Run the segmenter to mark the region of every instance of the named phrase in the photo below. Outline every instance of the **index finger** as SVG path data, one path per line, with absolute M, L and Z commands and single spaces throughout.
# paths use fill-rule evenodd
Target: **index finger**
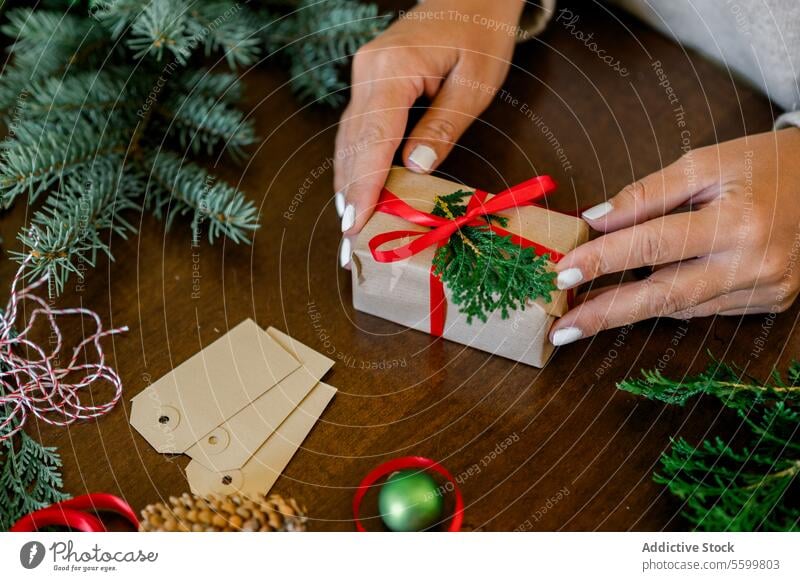
M 556 282 L 559 289 L 567 289 L 585 283 L 602 275 L 643 267 L 670 263 L 706 255 L 730 247 L 733 243 L 730 235 L 730 218 L 722 205 L 712 205 L 697 211 L 669 215 L 609 233 L 585 243 L 568 253 L 556 266 L 558 274 Z
M 411 85 L 402 80 L 373 80 L 366 91 L 354 90 L 351 119 L 356 127 L 351 139 L 341 145 L 346 149 L 340 154 L 348 158 L 344 186 L 345 206 L 342 217 L 342 231 L 350 235 L 358 233 L 369 218 L 387 177 L 394 155 L 403 137 L 408 118 L 408 112 L 417 96 Z

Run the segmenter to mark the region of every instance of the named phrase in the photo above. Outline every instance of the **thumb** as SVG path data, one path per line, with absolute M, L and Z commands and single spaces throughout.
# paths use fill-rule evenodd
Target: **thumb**
M 455 69 L 446 79 L 431 105 L 409 135 L 403 151 L 403 158 L 407 168 L 418 173 L 428 173 L 437 167 L 449 153 L 457 141 L 475 119 L 484 111 L 491 101 L 496 91 L 492 85 L 476 80 L 486 76 L 478 74 L 467 76 Z

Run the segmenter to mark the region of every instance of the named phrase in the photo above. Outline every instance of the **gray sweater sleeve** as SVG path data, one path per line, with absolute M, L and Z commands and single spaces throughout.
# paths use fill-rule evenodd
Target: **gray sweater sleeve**
M 787 112 L 778 117 L 774 125 L 774 129 L 777 130 L 784 129 L 790 127 L 800 127 L 800 111 L 796 110 Z
M 800 0 L 761 0 L 757 2 L 732 3 L 728 0 L 706 0 L 696 3 L 686 0 L 610 0 L 675 41 L 697 51 L 731 71 L 734 75 L 759 89 L 786 111 L 776 119 L 774 128 L 800 127 Z M 530 1 L 520 24 L 520 40 L 526 40 L 540 33 L 546 26 L 556 11 L 556 0 L 539 0 L 538 4 Z
M 517 40 L 519 42 L 523 42 L 540 34 L 546 27 L 555 12 L 556 0 L 539 0 L 536 2 L 527 1 L 519 25 Z

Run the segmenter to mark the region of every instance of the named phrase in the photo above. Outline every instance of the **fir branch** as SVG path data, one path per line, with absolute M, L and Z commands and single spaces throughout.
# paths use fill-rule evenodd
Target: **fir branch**
M 218 51 L 223 53 L 231 69 L 242 66 L 249 66 L 257 61 L 261 53 L 262 41 L 250 18 L 252 13 L 240 3 L 227 0 L 206 0 L 193 3 L 190 13 L 189 27 L 195 39 L 202 39 L 206 57 Z
M 109 67 L 102 71 L 80 72 L 64 77 L 49 77 L 32 84 L 22 112 L 25 119 L 43 121 L 51 125 L 69 128 L 74 127 L 80 117 L 92 123 L 94 127 L 102 127 L 112 122 L 117 126 L 122 123 L 131 126 L 135 125 L 135 111 L 141 106 L 146 94 L 146 86 L 139 76 L 135 76 L 130 68 Z
M 144 9 L 144 3 L 139 0 L 92 0 L 90 3 L 90 12 L 91 16 L 105 25 L 110 30 L 112 39 L 117 39 L 127 32 L 132 22 L 141 14 Z
M 354 0 L 302 0 L 290 17 L 276 18 L 272 17 L 264 22 L 263 33 L 269 52 L 279 52 L 290 62 L 291 84 L 297 95 L 302 99 L 311 99 L 329 105 L 339 105 L 344 99 L 343 91 L 346 85 L 342 77 L 341 65 L 361 46 L 376 36 L 388 23 L 389 15 L 379 15 L 377 5 L 359 3 Z
M 243 86 L 239 76 L 233 73 L 219 72 L 212 72 L 204 67 L 185 72 L 177 81 L 183 94 L 195 94 L 209 98 L 213 98 L 229 104 L 236 104 L 241 100 L 243 93 Z
M 555 289 L 554 281 L 555 274 L 549 266 L 549 256 L 536 254 L 533 248 L 522 247 L 514 243 L 512 237 L 498 235 L 487 226 L 465 226 L 452 236 L 447 244 L 437 249 L 433 260 L 434 274 L 440 278 L 452 295 L 452 300 L 467 317 L 468 324 L 476 317 L 485 323 L 490 313 L 499 310 L 503 319 L 508 318 L 512 311 L 525 309 L 528 302 L 541 298 L 547 302 L 551 301 L 551 294 Z M 433 214 L 452 219 L 465 214 L 466 208 L 462 201 L 470 192 L 459 191 L 447 196 L 438 197 Z M 487 220 L 505 225 L 505 219 L 490 215 Z
M 248 233 L 258 228 L 257 209 L 241 192 L 229 185 L 220 181 L 200 167 L 185 161 L 176 155 L 163 151 L 148 158 L 146 168 L 149 175 L 148 206 L 153 208 L 156 216 L 166 218 L 167 229 L 172 226 L 175 216 L 192 214 L 193 239 L 199 238 L 201 228 L 206 227 L 210 244 L 223 234 L 235 242 L 249 243 Z
M 164 55 L 165 51 L 169 51 L 178 63 L 185 65 L 192 51 L 194 41 L 194 37 L 189 25 L 187 14 L 189 7 L 179 0 L 157 0 L 148 2 L 144 8 L 133 20 L 127 45 L 135 51 L 134 58 L 139 58 L 149 55 L 160 61 Z
M 30 201 L 35 201 L 40 194 L 50 188 L 56 181 L 81 169 L 94 160 L 117 155 L 124 151 L 124 138 L 115 131 L 105 133 L 88 123 L 71 133 L 64 133 L 62 128 L 55 128 L 49 124 L 36 121 L 22 121 L 15 128 L 15 139 L 3 143 L 0 159 L 0 204 L 5 208 L 9 207 L 17 196 L 27 193 Z
M 35 279 L 47 273 L 50 277 L 49 292 L 60 295 L 71 275 L 75 275 L 83 279 L 85 270 L 96 265 L 98 254 L 102 253 L 114 260 L 103 232 L 108 231 L 123 238 L 137 230 L 124 216 L 125 211 L 141 209 L 135 200 L 143 189 L 143 179 L 129 171 L 123 174 L 121 158 L 100 160 L 93 164 L 84 175 L 71 177 L 65 180 L 60 189 L 49 196 L 41 209 L 35 213 L 28 228 L 20 232 L 18 239 L 23 243 L 23 251 L 10 253 L 20 263 L 30 257 L 25 276 Z
M 212 154 L 224 148 L 237 157 L 256 139 L 252 123 L 237 107 L 243 91 L 238 73 L 214 73 L 189 63 L 190 59 L 222 52 L 231 68 L 255 64 L 265 45 L 275 51 L 280 45 L 296 79 L 292 84 L 302 96 L 332 103 L 341 101 L 345 59 L 386 25 L 387 17 L 377 16 L 377 8 L 349 0 L 292 3 L 270 2 L 279 12 L 269 14 L 233 0 L 145 0 L 90 0 L 65 7 L 52 0 L 43 8 L 9 10 L 2 31 L 10 37 L 10 62 L 0 76 L 0 101 L 9 135 L 0 147 L 0 204 L 7 208 L 22 194 L 33 204 L 45 200 L 19 237 L 25 247 L 13 255 L 19 260 L 30 259 L 30 276 L 48 273 L 56 283 L 50 287 L 59 293 L 71 276 L 79 275 L 103 253 L 110 256 L 108 235 L 124 235 L 131 230 L 118 211 L 136 207 L 136 188 L 143 189 L 138 170 L 149 176 L 149 206 L 171 226 L 176 216 L 190 214 L 195 235 L 206 224 L 211 242 L 223 234 L 240 243 L 256 228 L 257 209 L 237 189 L 217 181 L 211 174 L 171 153 L 153 153 L 165 146 Z M 85 180 L 103 185 L 86 200 Z M 126 155 L 138 171 L 121 166 Z
M 255 131 L 251 120 L 245 118 L 242 112 L 223 101 L 195 92 L 183 95 L 176 95 L 157 109 L 170 121 L 170 133 L 177 138 L 182 148 L 190 147 L 195 154 L 204 151 L 211 155 L 221 144 L 236 158 L 244 158 L 244 148 L 256 142 Z
M 88 19 L 61 12 L 42 10 L 34 10 L 30 8 L 18 8 L 8 12 L 7 17 L 8 22 L 0 27 L 0 31 L 15 41 L 8 49 L 15 57 L 15 65 L 18 69 L 31 71 L 31 75 L 41 75 L 56 71 L 75 61 L 80 50 L 84 47 L 92 45 L 103 38 L 102 31 Z

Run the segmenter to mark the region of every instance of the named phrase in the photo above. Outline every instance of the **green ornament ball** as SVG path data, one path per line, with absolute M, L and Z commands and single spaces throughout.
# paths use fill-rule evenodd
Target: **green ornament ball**
M 405 470 L 392 473 L 379 491 L 378 504 L 382 520 L 389 529 L 396 532 L 422 531 L 430 527 L 441 519 L 443 511 L 443 498 L 436 481 L 428 473 L 417 470 Z

